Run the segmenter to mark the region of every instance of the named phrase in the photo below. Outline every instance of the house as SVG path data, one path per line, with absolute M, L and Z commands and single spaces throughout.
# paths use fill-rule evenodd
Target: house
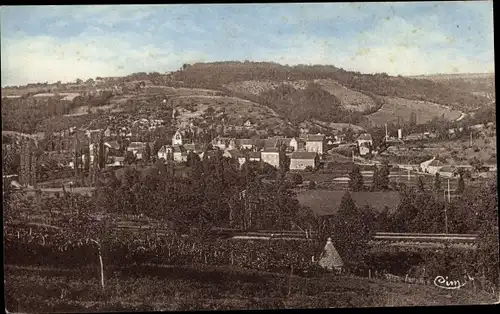
M 424 162 L 420 164 L 420 167 L 424 173 L 434 174 L 438 172 L 441 168 L 445 166 L 445 164 L 439 160 L 437 160 L 434 156 L 433 158 Z
M 247 119 L 244 123 L 244 125 L 243 123 L 244 127 L 252 127 L 253 125 L 253 121 L 252 123 L 251 119 Z
M 253 149 L 255 145 L 255 141 L 251 139 L 236 139 L 235 142 L 235 147 L 239 147 L 242 149 Z
M 187 153 L 183 146 L 175 145 L 173 147 L 173 160 L 176 162 L 183 162 L 187 161 Z
M 299 149 L 299 141 L 298 139 L 294 137 L 295 138 L 291 138 L 288 144 L 289 147 L 293 148 L 293 151 L 298 151 Z
M 233 150 L 226 150 L 223 155 L 225 157 L 236 159 L 238 162 L 240 167 L 245 163 L 246 159 L 247 158 L 236 149 L 231 149 Z
M 261 152 L 249 152 L 248 157 L 249 161 L 256 161 L 260 162 L 261 160 Z
M 323 154 L 324 150 L 325 135 L 321 134 L 317 134 L 319 135 L 308 135 L 306 139 L 306 143 L 305 147 L 307 152 L 315 152 L 319 154 Z
M 163 145 L 158 151 L 157 155 L 159 160 L 163 158 L 166 161 L 174 159 L 173 158 L 173 150 L 172 146 L 168 145 Z
M 120 151 L 120 144 L 116 141 L 111 141 L 109 142 L 104 142 L 104 146 L 109 150 L 109 154 L 111 155 L 115 155 L 119 153 Z
M 172 141 L 172 145 L 177 145 L 179 146 L 183 144 L 182 139 L 182 135 L 178 129 L 174 135 L 173 134 Z
M 459 168 L 452 166 L 444 166 L 440 168 L 438 172 L 440 176 L 447 178 L 452 178 L 456 176 L 457 174 L 457 169 Z
M 345 138 L 345 134 L 338 134 L 334 136 L 335 141 L 333 142 L 336 144 L 340 144 L 346 142 Z
M 204 149 L 205 148 L 201 145 L 192 143 L 190 144 L 184 144 L 183 146 L 187 153 L 192 152 L 200 151 Z
M 132 152 L 137 159 L 142 159 L 144 153 L 147 145 L 148 145 L 148 143 L 142 142 L 131 142 L 129 146 L 127 148 L 127 152 Z
M 319 157 L 317 153 L 315 152 L 294 152 L 291 154 L 290 161 L 290 170 L 303 170 L 307 168 L 305 167 L 311 166 L 313 169 L 316 168 L 319 163 Z
M 276 138 L 268 138 L 263 140 L 263 149 L 275 148 L 279 147 L 279 140 Z
M 280 149 L 276 148 L 268 148 L 261 151 L 261 159 L 262 161 L 271 165 L 278 169 L 279 169 L 280 165 L 280 161 L 283 157 L 282 154 L 284 154 L 278 150 Z
M 234 139 L 223 137 L 216 137 L 218 138 L 214 138 L 211 143 L 213 147 L 217 147 L 221 149 L 222 150 L 228 149 L 232 149 L 236 148 Z
M 119 167 L 123 166 L 125 161 L 125 157 L 118 157 L 114 156 L 116 157 L 112 157 L 112 163 L 107 166 L 115 167 Z
M 207 150 L 209 151 L 204 151 L 199 154 L 201 160 L 202 159 L 203 159 L 205 155 L 205 153 L 208 159 L 215 157 L 217 152 L 216 150 Z
M 279 146 L 285 145 L 288 152 L 298 151 L 300 143 L 304 144 L 303 143 L 303 142 L 296 138 L 295 137 L 291 138 L 279 137 L 274 138 L 277 139 L 276 147 L 281 147 Z
M 423 140 L 425 138 L 423 134 L 417 133 L 413 133 L 411 134 L 410 134 L 405 137 L 405 141 L 412 141 Z
M 373 144 L 373 140 L 371 134 L 367 133 L 362 133 L 357 139 L 357 143 L 359 148 L 359 152 L 361 156 L 363 156 L 369 154 L 371 150 Z

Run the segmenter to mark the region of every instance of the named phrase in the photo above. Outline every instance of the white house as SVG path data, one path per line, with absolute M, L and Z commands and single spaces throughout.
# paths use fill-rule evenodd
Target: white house
M 261 152 L 250 152 L 248 156 L 250 162 L 251 161 L 259 161 L 257 162 L 261 161 Z
M 159 160 L 163 158 L 165 161 L 173 159 L 173 150 L 172 146 L 168 145 L 163 145 L 158 151 L 157 155 Z
M 294 152 L 291 154 L 290 163 L 290 170 L 304 170 L 307 166 L 311 166 L 313 169 L 317 166 L 319 162 L 319 158 L 317 153 L 315 152 Z
M 298 141 L 295 137 L 291 139 L 289 143 L 289 147 L 292 147 L 293 149 L 293 151 L 298 151 L 299 147 L 299 143 Z
M 279 150 L 278 148 L 268 148 L 262 151 L 261 152 L 261 160 L 273 166 L 278 169 L 279 169 L 280 165 L 280 158 L 282 154 Z
M 307 152 L 315 152 L 319 154 L 323 154 L 324 150 L 324 146 L 325 136 L 326 135 L 320 134 L 316 135 L 308 135 L 307 140 L 306 138 L 306 143 L 305 147 Z
M 182 139 L 182 135 L 178 129 L 172 138 L 172 145 L 176 145 L 181 146 L 183 143 Z
M 445 166 L 445 164 L 434 157 L 420 164 L 420 169 L 421 167 L 422 171 L 430 174 L 434 174 L 438 172 L 439 172 L 439 170 Z
M 253 124 L 251 120 L 249 119 L 248 119 L 244 122 L 244 126 L 247 127 L 251 127 Z
M 373 143 L 373 140 L 371 134 L 367 133 L 363 133 L 357 138 L 357 142 L 359 149 L 360 155 L 362 156 L 367 155 L 370 151 L 372 147 Z
M 181 146 L 176 145 L 174 146 L 173 147 L 173 160 L 176 162 L 183 162 L 187 161 L 187 153 L 185 149 Z

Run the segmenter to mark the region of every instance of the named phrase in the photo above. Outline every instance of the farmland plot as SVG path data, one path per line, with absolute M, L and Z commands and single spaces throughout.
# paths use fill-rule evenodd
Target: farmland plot
M 375 125 L 382 125 L 386 123 L 397 123 L 399 118 L 401 122 L 405 121 L 408 122 L 413 111 L 417 117 L 417 123 L 420 124 L 428 122 L 434 118 L 443 116 L 449 120 L 457 120 L 461 115 L 461 111 L 453 110 L 441 105 L 429 102 L 423 101 L 410 100 L 396 97 L 384 97 L 385 103 L 379 111 L 367 116 L 371 123 Z

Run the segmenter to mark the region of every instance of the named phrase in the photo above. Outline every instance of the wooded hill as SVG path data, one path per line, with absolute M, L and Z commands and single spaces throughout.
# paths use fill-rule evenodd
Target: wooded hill
M 448 84 L 425 79 L 418 79 L 399 76 L 393 77 L 384 73 L 378 74 L 364 74 L 344 70 L 335 66 L 321 65 L 309 65 L 286 66 L 275 63 L 265 62 L 231 62 L 199 63 L 188 65 L 184 65 L 183 69 L 173 73 L 173 78 L 177 81 L 182 81 L 184 85 L 191 87 L 201 87 L 215 89 L 227 84 L 244 81 L 260 81 L 289 82 L 303 80 L 312 81 L 316 79 L 331 79 L 352 90 L 383 96 L 391 96 L 415 100 L 427 101 L 449 106 L 455 109 L 466 111 L 470 108 L 476 108 L 488 102 L 487 98 L 464 91 Z

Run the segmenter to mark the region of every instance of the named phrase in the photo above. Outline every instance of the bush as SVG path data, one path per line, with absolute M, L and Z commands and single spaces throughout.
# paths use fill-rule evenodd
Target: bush
M 292 182 L 297 185 L 299 185 L 303 183 L 303 180 L 302 175 L 301 175 L 298 173 L 293 173 L 291 176 L 291 182 Z

